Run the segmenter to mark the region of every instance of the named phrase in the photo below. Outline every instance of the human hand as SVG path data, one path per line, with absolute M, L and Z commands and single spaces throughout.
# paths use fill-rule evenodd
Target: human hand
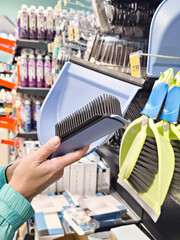
M 8 184 L 11 179 L 14 172 L 14 171 L 19 164 L 22 159 L 19 159 L 17 160 L 11 165 L 7 167 L 6 172 L 6 178 Z
M 22 158 L 18 165 L 15 169 L 9 184 L 12 187 L 22 195 L 28 200 L 30 200 L 45 189 L 50 185 L 58 180 L 63 176 L 63 168 L 77 161 L 82 158 L 87 151 L 89 147 L 87 146 L 81 149 L 71 153 L 66 154 L 66 155 L 54 158 L 50 160 L 47 160 L 48 156 L 50 156 L 53 152 L 57 150 L 60 145 L 60 137 L 53 137 L 43 146 L 37 151 L 30 154 Z

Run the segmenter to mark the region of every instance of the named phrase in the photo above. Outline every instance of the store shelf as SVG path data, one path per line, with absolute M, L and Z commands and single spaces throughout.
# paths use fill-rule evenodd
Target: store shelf
M 16 41 L 16 51 L 19 48 L 30 48 L 42 50 L 46 51 L 48 50 L 47 48 L 47 44 L 51 42 L 48 41 L 38 40 L 21 39 L 20 39 Z
M 39 50 L 46 51 L 47 53 L 48 49 L 48 45 L 50 42 L 51 41 L 35 40 L 24 39 L 20 39 L 16 41 L 16 47 L 14 56 L 12 64 L 14 64 L 16 61 L 16 57 L 21 55 L 21 49 L 24 48 L 38 49 Z
M 9 75 L 13 74 L 12 71 L 0 71 L 0 74 L 11 74 Z
M 37 133 L 36 131 L 26 132 L 20 131 L 17 136 L 17 137 L 22 138 L 30 139 L 34 140 L 38 140 Z
M 17 92 L 19 92 L 23 94 L 25 94 L 37 96 L 45 97 L 48 93 L 50 89 L 51 88 L 39 88 L 23 87 L 19 86 L 18 85 Z

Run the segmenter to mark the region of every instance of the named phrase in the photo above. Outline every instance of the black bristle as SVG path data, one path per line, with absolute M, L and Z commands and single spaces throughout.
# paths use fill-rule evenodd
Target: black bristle
M 121 116 L 121 111 L 120 104 L 119 100 L 115 97 L 111 96 L 112 95 L 103 94 L 103 96 L 100 96 L 95 99 L 80 109 L 66 117 L 62 121 L 55 125 L 55 134 L 61 138 L 61 141 L 63 141 L 79 130 L 80 131 L 84 128 L 89 124 L 93 124 L 94 121 L 98 121 L 102 118 L 106 117 L 110 117 L 112 114 Z
M 173 196 L 179 193 L 180 193 L 180 141 L 178 140 L 172 140 L 171 143 L 172 146 L 174 151 L 175 157 L 175 167 L 173 176 L 169 191 L 170 195 Z M 180 199 L 177 200 L 180 202 Z
M 150 187 L 151 186 L 158 171 L 158 155 L 156 142 L 154 138 L 148 137 L 147 137 L 137 161 L 130 176 L 128 180 L 133 187 L 137 192 L 142 193 L 146 192 Z

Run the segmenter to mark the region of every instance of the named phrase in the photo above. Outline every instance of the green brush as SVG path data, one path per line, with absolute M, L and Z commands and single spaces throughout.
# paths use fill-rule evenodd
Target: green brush
M 126 130 L 123 136 L 120 148 L 120 169 L 119 178 L 124 179 L 138 194 L 156 213 L 160 214 L 161 206 L 166 196 L 168 189 L 167 185 L 169 183 L 171 182 L 173 169 L 170 163 L 169 156 L 170 158 L 174 156 L 173 150 L 170 144 L 164 137 L 160 135 L 154 122 L 151 117 L 156 118 L 159 112 L 163 102 L 168 90 L 168 86 L 173 80 L 173 69 L 169 69 L 163 73 L 155 84 L 152 91 L 147 103 L 142 113 L 146 113 L 146 116 L 144 115 L 138 119 L 133 122 Z M 167 86 L 165 94 L 162 95 L 160 88 L 159 87 L 157 92 L 153 90 L 160 84 L 163 88 L 163 83 Z M 151 105 L 156 109 L 155 114 L 152 110 Z M 157 95 L 161 102 L 157 102 Z M 163 161 L 165 161 L 165 165 L 163 167 Z M 158 153 L 158 159 L 157 157 L 157 152 Z

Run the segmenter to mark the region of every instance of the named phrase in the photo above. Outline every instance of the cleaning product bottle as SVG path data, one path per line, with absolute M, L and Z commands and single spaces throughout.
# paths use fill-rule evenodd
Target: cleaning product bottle
M 20 70 L 21 60 L 21 56 L 20 56 L 18 57 L 17 58 L 17 85 L 20 86 L 21 84 L 21 78 L 20 75 L 21 77 Z
M 44 83 L 45 88 L 50 88 L 50 87 L 52 84 L 51 69 L 51 63 L 50 58 L 47 54 L 45 57 L 44 68 L 44 77 L 45 85 Z
M 23 87 L 27 87 L 28 83 L 28 62 L 27 57 L 24 53 L 23 55 L 21 55 L 20 70 L 20 85 Z
M 36 10 L 35 6 L 31 5 L 29 11 L 29 33 L 30 39 L 36 39 L 37 31 L 37 19 Z
M 43 68 L 43 60 L 42 55 L 39 54 L 37 57 L 36 68 L 37 76 L 36 74 L 37 78 L 37 87 L 43 87 L 44 83 Z
M 28 12 L 27 5 L 22 5 L 21 9 L 20 20 L 21 29 L 20 32 L 21 36 L 20 34 L 20 38 L 24 39 L 28 39 L 29 37 L 28 21 Z
M 36 70 L 35 57 L 32 53 L 29 57 L 28 68 L 29 78 L 29 82 L 28 86 L 31 87 L 35 87 L 36 85 Z
M 20 20 L 21 16 L 21 12 L 19 9 L 16 20 L 17 30 L 16 35 L 18 40 L 19 38 L 20 40 L 21 33 L 21 29 Z
M 56 75 L 57 64 L 59 51 L 60 49 L 60 27 L 57 27 L 56 30 L 56 35 L 54 39 L 54 45 L 52 59 L 52 72 L 53 82 L 55 82 L 57 76 Z
M 33 113 L 34 117 L 33 115 L 34 125 L 34 130 L 38 131 L 37 130 L 37 124 L 40 111 L 41 103 L 39 100 L 36 100 L 34 104 L 34 115 Z
M 46 11 L 46 40 L 52 41 L 53 39 L 53 12 L 52 7 L 48 7 Z
M 42 40 L 46 39 L 45 38 L 45 29 L 46 31 L 45 27 L 46 27 L 45 21 L 44 8 L 43 6 L 39 6 L 37 13 L 37 39 Z
M 23 115 L 24 131 L 26 132 L 30 132 L 31 130 L 31 101 L 28 99 L 24 101 L 23 114 Z

